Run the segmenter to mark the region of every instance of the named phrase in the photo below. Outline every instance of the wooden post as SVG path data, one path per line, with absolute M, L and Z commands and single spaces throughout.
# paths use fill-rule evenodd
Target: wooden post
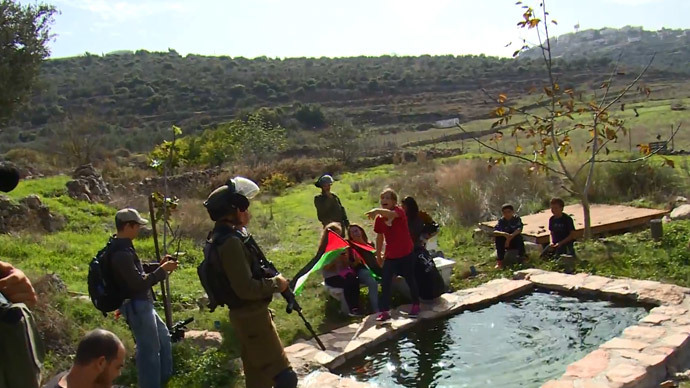
M 663 227 L 662 220 L 660 219 L 652 219 L 654 220 L 650 220 L 650 225 L 651 235 L 654 241 L 660 241 L 663 236 Z
M 153 194 L 149 195 L 149 201 L 150 219 L 152 230 L 152 235 L 153 235 L 156 258 L 159 263 L 161 262 L 161 257 L 158 240 L 157 228 L 156 224 L 154 207 Z M 161 295 L 163 299 L 164 310 L 165 314 L 166 325 L 170 330 L 172 327 L 172 314 L 171 307 L 169 299 L 169 290 L 166 286 L 166 282 L 161 282 Z M 167 275 L 166 278 L 167 281 Z
M 674 151 L 675 149 L 675 145 L 674 128 L 672 124 L 671 127 L 671 151 Z

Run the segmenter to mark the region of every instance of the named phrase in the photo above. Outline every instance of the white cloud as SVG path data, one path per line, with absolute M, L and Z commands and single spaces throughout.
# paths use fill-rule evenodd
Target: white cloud
M 118 1 L 96 0 L 58 0 L 57 3 L 68 6 L 91 12 L 99 16 L 103 21 L 110 22 L 112 21 L 119 22 L 146 17 L 152 15 L 168 12 L 173 12 L 180 13 L 187 10 L 185 3 L 180 2 L 160 1 Z

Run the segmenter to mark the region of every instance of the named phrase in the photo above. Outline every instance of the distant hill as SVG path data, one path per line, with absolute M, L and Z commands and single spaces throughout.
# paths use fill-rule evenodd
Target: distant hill
M 655 68 L 685 73 L 690 73 L 690 30 L 676 29 L 664 29 L 657 31 L 649 31 L 639 27 L 626 26 L 620 29 L 607 28 L 583 30 L 576 33 L 570 33 L 559 36 L 552 39 L 552 57 L 562 59 L 575 63 L 583 58 L 604 57 L 614 60 L 623 52 L 622 62 L 628 66 L 643 66 L 647 64 L 652 54 L 656 52 L 656 56 L 653 64 Z M 520 58 L 541 58 L 541 51 L 537 46 L 520 54 Z
M 43 65 L 39 83 L 29 103 L 19 111 L 5 128 L 0 128 L 0 153 L 16 147 L 30 147 L 52 150 L 65 135 L 61 124 L 67 117 L 88 115 L 100 125 L 91 132 L 100 136 L 109 149 L 125 148 L 134 151 L 148 151 L 161 140 L 171 124 L 179 125 L 189 134 L 264 107 L 270 108 L 269 115 L 292 133 L 302 130 L 316 131 L 333 121 L 347 120 L 359 127 L 368 127 L 383 133 L 424 130 L 441 120 L 456 119 L 463 122 L 487 117 L 491 100 L 480 89 L 506 93 L 515 98 L 544 83 L 543 63 L 536 59 L 537 52 L 533 49 L 516 59 L 489 57 L 483 55 L 398 57 L 394 56 L 338 58 L 291 58 L 287 59 L 198 56 L 194 55 L 180 56 L 177 52 L 117 51 L 101 56 L 87 53 L 78 57 L 48 60 Z M 640 67 L 653 47 L 658 49 L 659 55 L 647 77 L 666 81 L 690 78 L 689 44 L 687 31 L 669 30 L 650 32 L 634 28 L 617 30 L 582 31 L 557 37 L 553 50 L 559 58 L 556 68 L 561 81 L 590 88 L 602 80 L 610 70 L 612 59 L 621 47 L 625 48 L 624 64 L 629 67 Z

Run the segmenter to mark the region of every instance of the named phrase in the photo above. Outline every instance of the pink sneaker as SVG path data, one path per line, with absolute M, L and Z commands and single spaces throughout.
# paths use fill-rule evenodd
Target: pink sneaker
M 389 320 L 391 317 L 389 312 L 387 311 L 381 311 L 383 312 L 379 313 L 376 319 L 376 321 L 382 322 L 385 321 Z
M 410 311 L 409 315 L 409 317 L 414 318 L 415 318 L 419 315 L 420 311 L 420 305 L 418 304 L 413 304 Z

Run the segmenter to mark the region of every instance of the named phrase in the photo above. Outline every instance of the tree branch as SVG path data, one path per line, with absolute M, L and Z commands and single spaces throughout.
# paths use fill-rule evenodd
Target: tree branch
M 561 185 L 562 190 L 563 189 L 572 195 L 576 197 L 580 197 L 581 194 L 575 192 L 563 185 Z
M 530 116 L 530 117 L 544 121 L 546 121 L 546 119 L 542 117 L 532 113 L 528 112 L 524 107 L 522 108 L 517 108 L 510 106 L 507 107 L 526 116 Z M 481 90 L 486 96 L 494 101 L 498 100 L 496 97 L 491 95 L 485 88 L 481 88 Z
M 498 153 L 506 156 L 522 160 L 531 163 L 536 164 L 545 168 L 550 171 L 560 175 L 566 175 L 561 171 L 557 170 L 542 162 L 536 160 L 532 160 L 524 156 L 511 153 L 501 150 L 488 144 L 473 136 L 472 139 L 481 145 Z M 464 129 L 462 125 L 458 124 L 458 128 L 460 128 L 463 133 L 472 134 Z
M 555 134 L 555 114 L 556 94 L 555 85 L 556 83 L 553 75 L 552 60 L 550 41 L 548 30 L 548 24 L 546 6 L 546 1 L 542 0 L 541 6 L 542 4 L 543 19 L 545 31 L 546 43 L 546 49 L 542 48 L 542 53 L 546 62 L 546 65 L 552 91 L 551 96 L 551 108 L 549 120 L 552 145 L 563 173 L 571 182 L 575 181 L 573 176 L 571 175 L 558 151 L 558 143 Z M 542 41 L 538 26 L 536 29 L 541 44 Z
M 621 50 L 618 57 L 615 65 L 609 77 L 605 91 L 605 93 L 599 105 L 599 109 L 600 111 L 605 102 L 611 87 L 615 74 L 617 74 L 618 67 L 623 54 L 623 50 Z M 597 116 L 598 118 L 598 114 L 597 112 Z
M 601 163 L 615 163 L 624 164 L 640 162 L 646 160 L 659 153 L 663 149 L 659 148 L 654 151 L 642 157 L 630 160 L 625 160 L 607 159 L 597 160 L 594 162 Z M 675 136 L 680 129 L 683 123 L 680 123 L 666 142 L 667 143 L 671 141 Z
M 632 82 L 615 98 L 600 111 L 607 111 L 610 107 L 621 99 L 643 76 L 651 66 L 656 56 L 656 52 L 652 54 L 649 62 Z

